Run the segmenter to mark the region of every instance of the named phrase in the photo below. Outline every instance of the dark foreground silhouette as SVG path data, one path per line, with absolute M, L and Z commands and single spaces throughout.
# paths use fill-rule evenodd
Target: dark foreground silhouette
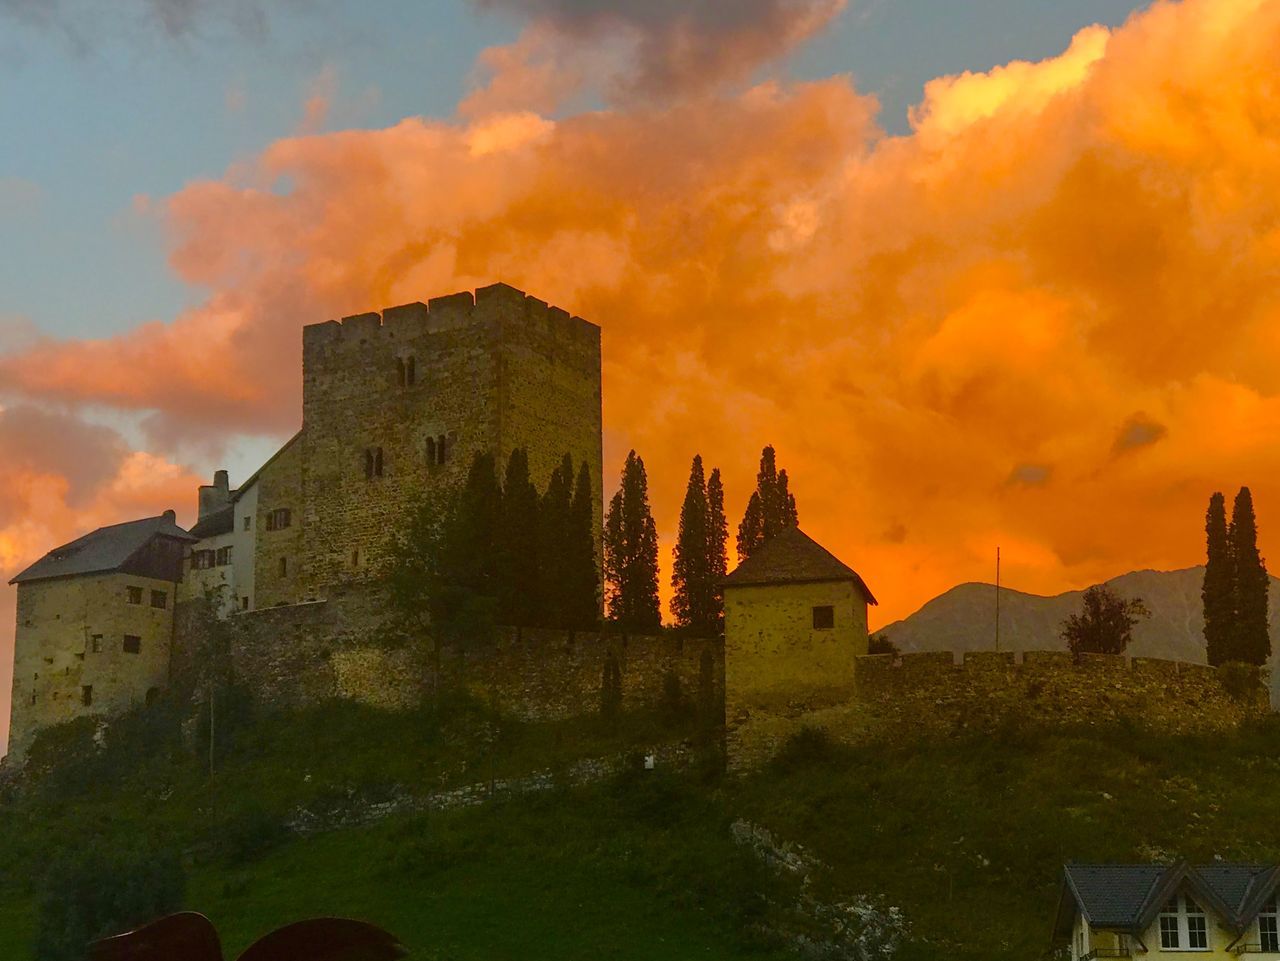
M 366 922 L 337 918 L 317 918 L 290 924 L 262 937 L 240 955 L 237 961 L 390 961 L 408 956 L 407 950 L 389 933 Z M 89 946 L 89 961 L 224 961 L 220 942 L 215 928 L 208 918 L 198 913 L 184 912 L 155 921 L 129 932 L 95 942 Z

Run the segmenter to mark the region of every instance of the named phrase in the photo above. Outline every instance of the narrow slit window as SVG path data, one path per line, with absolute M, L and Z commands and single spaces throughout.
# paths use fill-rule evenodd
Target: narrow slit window
M 434 437 L 428 437 L 426 443 L 426 457 L 428 465 L 435 466 L 437 463 L 436 442 Z
M 439 459 L 438 463 L 442 465 L 446 463 L 448 458 L 448 443 L 445 435 L 440 435 L 437 439 L 437 450 Z
M 92 705 L 93 701 L 93 689 L 92 685 L 82 686 L 82 705 L 87 707 Z
M 407 374 L 405 361 L 398 357 L 396 361 L 397 367 L 397 380 L 400 387 L 406 386 L 407 378 Z
M 415 386 L 416 382 L 416 361 L 414 357 L 410 356 L 405 362 L 405 380 L 406 386 L 411 387 Z
M 377 447 L 374 453 L 374 475 L 378 477 L 382 477 L 384 472 L 383 453 L 383 448 Z

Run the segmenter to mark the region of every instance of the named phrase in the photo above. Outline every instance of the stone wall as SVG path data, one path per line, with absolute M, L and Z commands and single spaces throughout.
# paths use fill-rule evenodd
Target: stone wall
M 482 289 L 304 327 L 303 378 L 304 390 L 301 456 L 302 566 L 313 596 L 325 596 L 330 585 L 372 580 L 385 573 L 390 538 L 403 526 L 425 493 L 462 480 L 476 452 L 492 453 L 500 469 L 515 446 L 528 448 L 533 482 L 542 489 L 564 453 L 590 464 L 596 491 L 596 530 L 601 530 L 601 380 L 599 327 L 500 283 Z
M 712 680 L 711 700 L 718 708 L 723 702 L 723 650 L 719 639 L 626 636 L 609 634 L 504 628 L 463 657 L 447 652 L 441 666 L 450 680 L 461 679 L 467 688 L 505 713 L 528 720 L 565 719 L 598 711 L 605 663 L 612 656 L 619 666 L 623 710 L 656 706 L 664 699 L 668 673 L 678 678 L 683 699 L 691 705 L 698 699 L 705 658 L 709 663 Z M 257 610 L 232 616 L 232 657 L 236 672 L 265 704 L 292 709 L 325 698 L 340 697 L 387 708 L 407 708 L 419 703 L 434 686 L 431 660 L 410 647 L 386 647 L 377 641 L 386 606 L 379 588 L 371 584 L 334 587 L 326 600 Z M 179 660 L 189 664 L 194 611 L 180 612 Z
M 303 495 L 302 478 L 302 443 L 296 435 L 260 471 L 257 481 L 256 509 L 252 522 L 255 554 L 252 605 L 256 608 L 295 603 L 309 594 L 302 546 Z M 284 527 L 268 524 L 268 516 L 278 509 L 289 510 L 289 524 Z

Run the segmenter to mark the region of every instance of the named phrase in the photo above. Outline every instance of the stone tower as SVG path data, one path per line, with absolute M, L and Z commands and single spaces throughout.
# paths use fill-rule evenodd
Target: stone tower
M 290 576 L 288 560 L 259 558 L 259 571 L 299 578 L 299 597 L 324 595 L 326 586 L 371 578 L 385 572 L 390 537 L 404 525 L 426 488 L 463 478 L 476 452 L 492 452 L 500 471 L 514 448 L 527 448 L 533 482 L 542 490 L 565 452 L 590 466 L 598 557 L 600 552 L 602 447 L 600 328 L 501 283 L 486 288 L 305 327 L 303 426 L 297 447 L 298 470 L 295 512 L 301 515 L 300 529 L 295 529 L 296 573 Z

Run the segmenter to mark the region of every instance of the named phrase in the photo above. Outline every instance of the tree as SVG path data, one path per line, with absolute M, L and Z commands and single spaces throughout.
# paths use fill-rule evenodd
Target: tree
M 605 577 L 608 585 L 608 606 L 610 619 L 628 630 L 645 631 L 657 630 L 661 624 L 658 594 L 658 543 L 655 523 L 651 514 L 647 491 L 647 477 L 642 459 L 632 450 L 628 455 L 623 469 L 620 488 L 611 500 L 606 519 L 604 542 Z
M 1062 624 L 1062 634 L 1072 653 L 1078 656 L 1083 653 L 1118 654 L 1123 652 L 1132 638 L 1132 629 L 1141 618 L 1149 616 L 1150 612 L 1140 598 L 1125 600 L 1105 585 L 1095 585 L 1084 592 L 1081 614 L 1072 614 Z
M 1211 496 L 1206 516 L 1206 543 L 1207 553 L 1202 595 L 1207 660 L 1210 665 L 1216 666 L 1233 659 L 1231 649 L 1233 641 L 1235 618 L 1235 592 L 1233 570 L 1234 562 L 1225 513 L 1225 500 L 1222 492 L 1216 492 Z
M 673 557 L 672 582 L 672 612 L 679 626 L 705 632 L 715 629 L 714 599 L 715 583 L 711 568 L 711 539 L 709 503 L 701 456 L 694 456 L 685 496 L 680 513 L 677 540 Z
M 1234 587 L 1235 622 L 1228 659 L 1259 665 L 1264 664 L 1271 655 L 1268 628 L 1268 598 L 1269 580 L 1264 561 L 1258 552 L 1256 520 L 1249 487 L 1242 487 L 1235 498 L 1228 536 L 1230 546 Z
M 548 627 L 563 628 L 568 626 L 571 602 L 569 572 L 571 565 L 572 503 L 574 476 L 571 456 L 567 452 L 553 472 L 540 502 L 538 513 L 539 529 L 540 578 L 539 595 L 541 601 L 538 621 Z
M 707 480 L 708 524 L 709 541 L 708 546 L 709 565 L 712 583 L 711 615 L 713 629 L 718 633 L 723 630 L 724 612 L 723 582 L 727 572 L 727 559 L 726 546 L 728 535 L 728 526 L 724 508 L 724 490 L 719 469 L 714 467 Z
M 762 450 L 756 490 L 751 496 L 738 531 L 737 546 L 739 562 L 746 560 L 757 549 L 784 528 L 798 526 L 798 515 L 795 498 L 788 490 L 789 481 L 786 470 L 777 470 L 775 450 L 771 445 Z
M 492 455 L 481 453 L 474 457 L 462 489 L 435 489 L 424 497 L 410 517 L 406 532 L 394 542 L 388 581 L 394 643 L 406 641 L 427 645 L 438 678 L 443 647 L 462 649 L 473 639 L 490 633 L 497 620 L 499 582 L 498 533 L 502 499 Z
M 499 581 L 499 611 L 504 623 L 520 626 L 538 624 L 541 620 L 539 529 L 539 496 L 530 478 L 527 451 L 516 448 L 509 457 L 503 487 L 498 559 Z
M 571 502 L 569 520 L 570 524 L 565 571 L 567 593 L 566 598 L 566 623 L 562 625 L 571 629 L 588 630 L 598 627 L 600 619 L 600 578 L 596 555 L 594 497 L 589 466 L 585 461 L 580 464 Z
M 83 961 L 89 941 L 120 933 L 181 909 L 185 894 L 185 879 L 177 851 L 133 847 L 127 850 L 108 847 L 99 840 L 54 860 L 42 878 L 37 908 L 35 961 Z

